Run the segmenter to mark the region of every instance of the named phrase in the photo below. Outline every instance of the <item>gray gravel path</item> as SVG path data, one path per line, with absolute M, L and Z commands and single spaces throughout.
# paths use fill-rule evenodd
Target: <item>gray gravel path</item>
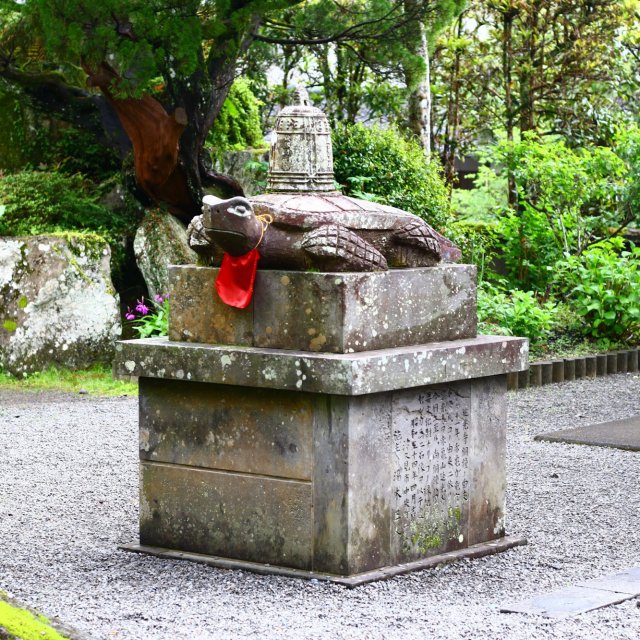
M 137 540 L 137 401 L 133 398 L 108 399 L 53 397 L 49 403 L 35 396 L 0 393 L 0 589 L 96 639 L 368 639 L 589 639 L 640 639 L 640 611 L 635 600 L 561 621 L 498 612 L 499 605 L 640 564 L 640 453 L 531 441 L 539 432 L 640 415 L 640 377 L 630 374 L 532 389 L 510 396 L 508 470 L 508 532 L 526 535 L 530 544 L 490 558 L 463 562 L 349 590 L 334 585 L 220 570 L 183 562 L 162 560 L 117 551 L 118 544 Z

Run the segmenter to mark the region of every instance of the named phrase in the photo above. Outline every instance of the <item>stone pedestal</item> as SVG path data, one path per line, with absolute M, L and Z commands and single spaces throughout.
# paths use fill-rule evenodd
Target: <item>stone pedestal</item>
M 527 342 L 518 338 L 475 336 L 475 293 L 472 286 L 457 288 L 466 270 L 455 267 L 372 274 L 261 273 L 252 310 L 224 309 L 225 327 L 216 316 L 204 317 L 189 305 L 213 299 L 212 270 L 182 267 L 173 271 L 171 337 L 123 342 L 118 346 L 117 371 L 140 378 L 140 443 L 141 477 L 140 544 L 129 549 L 204 561 L 220 566 L 325 578 L 353 585 L 459 556 L 491 552 L 522 541 L 504 538 L 506 374 L 527 367 Z M 344 319 L 358 317 L 355 290 L 374 297 L 402 277 L 417 291 L 422 271 L 422 291 L 404 311 L 402 305 L 385 306 L 383 297 L 371 307 L 368 322 Z M 429 318 L 473 314 L 460 322 L 463 338 L 410 346 L 389 346 L 405 322 L 407 333 L 450 331 Z M 179 341 L 180 337 L 203 337 L 224 332 L 245 342 L 224 345 Z M 326 337 L 326 351 L 305 351 L 311 327 Z M 325 297 L 307 313 L 306 291 L 325 288 Z M 262 288 L 294 286 L 295 296 L 275 291 L 272 298 L 264 295 Z M 372 350 L 358 350 L 368 340 L 386 345 Z M 280 348 L 253 345 L 276 337 Z M 277 318 L 279 310 L 290 325 L 287 333 Z M 444 281 L 452 284 L 449 297 L 442 294 Z M 273 332 L 261 331 L 267 317 Z

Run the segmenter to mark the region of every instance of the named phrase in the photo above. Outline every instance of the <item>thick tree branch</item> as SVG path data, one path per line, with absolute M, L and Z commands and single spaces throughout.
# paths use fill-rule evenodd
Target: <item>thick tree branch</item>
M 24 72 L 8 66 L 0 66 L 0 77 L 11 86 L 17 88 L 26 99 L 30 107 L 37 111 L 74 125 L 95 135 L 100 143 L 113 148 L 120 158 L 124 158 L 131 149 L 131 144 L 114 111 L 103 96 L 67 84 L 60 73 L 32 73 Z

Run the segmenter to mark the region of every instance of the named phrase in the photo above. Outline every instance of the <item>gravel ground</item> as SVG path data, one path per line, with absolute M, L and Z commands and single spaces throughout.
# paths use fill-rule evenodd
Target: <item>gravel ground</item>
M 605 448 L 532 442 L 536 433 L 628 417 L 640 413 L 640 376 L 630 374 L 543 387 L 509 395 L 508 482 L 508 532 L 527 536 L 530 544 L 496 556 L 459 563 L 349 590 L 330 584 L 220 570 L 185 562 L 163 560 L 119 551 L 116 545 L 137 540 L 137 401 L 133 398 L 108 399 L 0 393 L 0 589 L 79 630 L 85 636 L 97 639 L 217 639 L 237 638 L 320 639 L 549 639 L 639 639 L 640 611 L 635 600 L 556 622 L 535 616 L 499 613 L 500 605 L 640 564 L 640 454 Z

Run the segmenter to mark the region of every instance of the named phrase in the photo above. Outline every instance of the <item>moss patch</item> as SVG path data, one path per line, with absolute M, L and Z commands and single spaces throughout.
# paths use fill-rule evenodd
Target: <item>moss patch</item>
M 57 231 L 46 235 L 63 239 L 67 244 L 70 250 L 74 255 L 79 256 L 86 255 L 91 258 L 98 259 L 103 255 L 104 248 L 108 245 L 108 241 L 104 236 L 94 232 L 82 231 Z
M 7 331 L 12 332 L 16 331 L 17 327 L 17 323 L 13 320 L 7 319 L 2 323 L 2 327 Z
M 47 619 L 43 616 L 34 614 L 27 610 L 12 605 L 5 601 L 0 594 L 0 630 L 4 629 L 11 636 L 24 640 L 68 640 L 67 637 L 62 635 L 49 625 Z
M 103 365 L 80 371 L 75 371 L 53 367 L 43 372 L 36 373 L 22 379 L 0 372 L 0 389 L 6 389 L 30 391 L 53 390 L 74 393 L 84 390 L 92 395 L 103 396 L 137 395 L 137 385 L 120 380 L 114 379 L 111 370 Z

